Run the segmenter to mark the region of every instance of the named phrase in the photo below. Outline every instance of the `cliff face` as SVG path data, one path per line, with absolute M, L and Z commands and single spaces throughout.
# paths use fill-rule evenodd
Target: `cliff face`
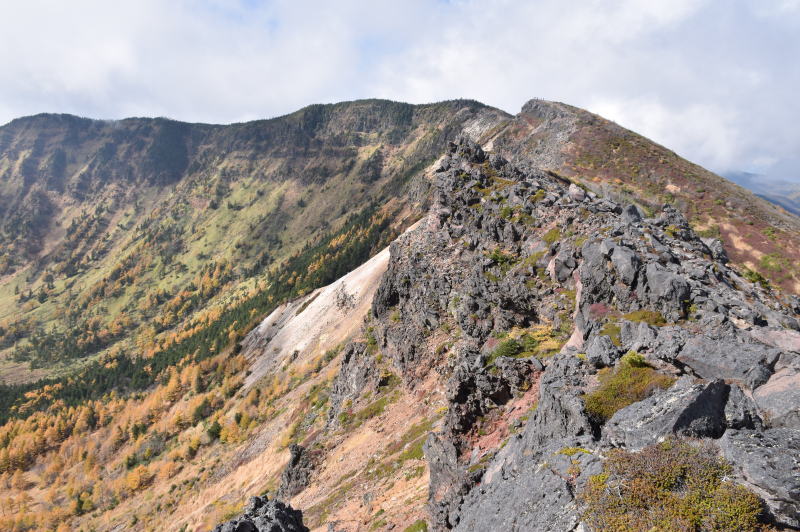
M 313 466 L 301 466 L 296 449 L 283 477 L 304 479 L 291 504 L 310 513 L 314 526 L 321 525 L 312 493 L 323 483 L 333 530 L 352 530 L 410 523 L 407 506 L 402 517 L 378 492 L 391 489 L 401 476 L 387 449 L 378 459 L 346 476 L 349 500 L 362 500 L 358 505 L 339 499 L 326 471 L 340 455 L 341 434 L 350 442 L 349 453 L 368 448 L 348 437 L 353 421 L 384 395 L 388 380 L 399 378 L 401 392 L 438 406 L 439 415 L 428 419 L 429 434 L 419 440 L 427 469 L 428 503 L 414 513 L 436 530 L 602 530 L 615 521 L 619 530 L 645 530 L 653 526 L 689 526 L 693 529 L 755 530 L 759 521 L 778 527 L 800 527 L 800 395 L 800 326 L 798 310 L 733 270 L 720 240 L 698 237 L 682 215 L 670 205 L 648 217 L 639 208 L 602 198 L 545 170 L 522 169 L 462 137 L 432 168 L 434 200 L 423 222 L 391 244 L 388 266 L 381 278 L 360 338 L 346 346 L 331 387 L 328 414 L 304 444 L 318 451 Z M 645 472 L 620 469 L 620 456 L 653 456 L 671 452 L 693 456 L 665 491 L 678 498 L 695 482 L 688 471 L 708 463 L 720 469 L 704 481 L 703 517 L 693 522 L 651 509 L 643 514 L 601 495 L 616 479 Z M 427 405 L 412 413 L 389 400 L 375 416 L 361 421 L 376 428 L 390 419 L 427 419 Z M 642 507 L 666 505 L 657 491 L 640 492 Z M 748 518 L 729 509 L 743 501 L 760 501 Z M 716 489 L 737 494 L 725 508 L 710 498 Z M 659 473 L 657 458 L 652 458 L 653 476 Z M 645 477 L 634 480 L 645 490 Z M 392 442 L 393 435 L 374 436 Z

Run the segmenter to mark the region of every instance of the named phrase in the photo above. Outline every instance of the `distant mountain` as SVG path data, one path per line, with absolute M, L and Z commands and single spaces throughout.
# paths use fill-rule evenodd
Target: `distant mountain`
M 769 179 L 765 176 L 747 172 L 732 172 L 725 174 L 725 177 L 734 182 L 754 192 L 759 196 L 782 207 L 793 214 L 800 216 L 800 182 L 793 182 L 782 180 L 777 180 Z

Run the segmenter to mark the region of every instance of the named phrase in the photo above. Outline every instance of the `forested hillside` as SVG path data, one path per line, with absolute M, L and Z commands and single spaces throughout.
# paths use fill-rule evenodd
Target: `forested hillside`
M 470 122 L 498 119 L 502 114 L 472 102 L 455 102 L 417 107 L 378 100 L 331 106 L 313 106 L 277 119 L 230 126 L 187 124 L 161 119 L 131 119 L 113 122 L 96 121 L 63 115 L 42 115 L 16 120 L 0 129 L 0 267 L 3 277 L 0 286 L 0 376 L 7 382 L 29 382 L 40 377 L 62 374 L 112 348 L 150 357 L 165 348 L 201 312 L 212 312 L 256 289 L 257 284 L 274 282 L 267 270 L 338 232 L 353 215 L 383 208 L 393 222 L 413 216 L 404 207 L 414 198 L 407 194 L 409 181 L 440 152 L 448 139 Z

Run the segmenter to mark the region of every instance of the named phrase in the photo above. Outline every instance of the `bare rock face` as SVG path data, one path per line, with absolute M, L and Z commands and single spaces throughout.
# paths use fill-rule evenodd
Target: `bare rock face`
M 682 378 L 669 389 L 656 394 L 645 400 L 631 405 L 616 412 L 603 428 L 604 441 L 613 446 L 639 449 L 673 435 L 697 438 L 703 437 L 716 438 L 725 432 L 725 410 L 730 388 L 721 380 L 707 382 L 693 383 L 693 379 L 687 376 Z
M 762 385 L 753 391 L 753 396 L 758 406 L 768 417 L 772 426 L 786 427 L 800 430 L 800 367 L 796 366 L 781 368 L 775 373 Z
M 301 512 L 277 500 L 269 500 L 265 497 L 251 497 L 242 515 L 230 521 L 216 526 L 212 532 L 308 532 L 309 530 L 303 523 Z
M 736 466 L 738 476 L 748 485 L 754 488 L 764 499 L 775 522 L 783 526 L 800 528 L 800 431 L 783 428 L 776 428 L 763 431 L 743 430 L 728 430 L 719 441 L 722 454 Z
M 779 350 L 766 348 L 761 344 L 745 344 L 699 336 L 687 341 L 680 353 L 676 358 L 679 362 L 692 368 L 695 374 L 702 378 L 711 379 L 717 378 L 741 381 L 746 383 L 753 390 L 767 381 L 780 354 Z

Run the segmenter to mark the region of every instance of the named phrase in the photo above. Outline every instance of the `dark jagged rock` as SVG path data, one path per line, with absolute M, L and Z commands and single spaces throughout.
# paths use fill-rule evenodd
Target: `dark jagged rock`
M 586 353 L 588 361 L 598 367 L 613 366 L 617 359 L 621 356 L 620 349 L 614 345 L 612 341 L 608 336 L 603 335 L 601 336 L 594 336 L 586 348 Z
M 458 522 L 457 511 L 463 500 L 464 495 L 469 492 L 471 481 L 467 476 L 465 468 L 458 463 L 458 452 L 451 440 L 442 437 L 436 434 L 430 434 L 423 445 L 423 450 L 430 469 L 430 476 L 428 506 L 433 522 L 441 529 L 450 529 Z
M 289 446 L 290 458 L 281 476 L 281 483 L 275 496 L 279 499 L 287 500 L 299 493 L 308 486 L 310 477 L 315 467 L 315 462 L 309 451 L 300 445 L 292 444 Z
M 646 265 L 645 274 L 648 298 L 652 306 L 660 311 L 671 321 L 676 321 L 684 315 L 685 302 L 689 300 L 690 290 L 686 279 L 655 262 Z
M 367 386 L 377 384 L 379 373 L 374 358 L 368 351 L 368 346 L 362 342 L 350 342 L 345 348 L 343 355 L 340 369 L 333 382 L 330 397 L 330 405 L 328 421 L 329 425 L 335 423 L 345 401 L 356 399 Z
M 723 456 L 735 464 L 738 477 L 746 484 L 754 488 L 765 500 L 774 521 L 784 526 L 800 528 L 800 431 L 791 429 L 782 428 L 763 431 L 743 430 L 729 430 L 719 441 Z
M 579 447 L 573 447 L 574 441 L 556 441 L 544 448 L 529 449 L 519 440 L 506 446 L 487 469 L 480 485 L 471 491 L 455 516 L 458 520 L 452 528 L 459 531 L 497 530 L 522 530 L 560 531 L 573 530 L 580 522 L 578 507 L 574 495 L 585 483 L 589 476 L 600 473 L 600 460 L 594 453 Z
M 752 389 L 764 384 L 772 373 L 772 369 L 780 354 L 777 350 L 769 348 L 761 344 L 749 344 L 726 341 L 698 336 L 688 340 L 677 357 L 677 361 L 690 367 L 694 373 L 700 377 L 710 379 L 718 378 L 723 379 L 734 379 L 745 383 Z
M 667 205 L 653 218 L 646 218 L 636 206 L 623 207 L 574 185 L 559 176 L 528 167 L 519 168 L 462 137 L 437 164 L 430 212 L 417 228 L 392 243 L 389 265 L 376 293 L 365 334 L 411 388 L 436 371 L 449 406 L 437 433 L 428 436 L 423 449 L 430 468 L 429 512 L 435 530 L 574 530 L 581 522 L 576 496 L 590 475 L 600 472 L 602 451 L 616 446 L 635 450 L 671 436 L 718 440 L 739 432 L 759 436 L 797 426 L 798 336 L 790 308 L 729 268 L 724 251 L 716 242 L 700 240 L 680 213 Z M 615 366 L 626 351 L 637 351 L 659 371 L 680 377 L 674 385 L 617 411 L 604 426 L 586 414 L 584 395 L 597 385 L 597 369 Z M 364 342 L 348 345 L 340 372 L 332 386 L 331 417 L 337 416 L 343 401 L 354 398 L 377 383 L 377 367 Z M 510 437 L 491 455 L 474 446 L 483 419 L 499 415 L 533 384 L 538 387 L 538 402 L 525 421 L 515 420 Z M 785 502 L 795 489 L 788 475 L 764 472 L 746 473 L 739 455 L 729 449 L 735 472 L 759 487 L 779 522 L 791 524 L 793 507 Z M 558 334 L 560 349 L 541 357 L 497 356 L 498 336 L 539 326 Z M 783 456 L 790 456 L 795 442 L 785 433 L 775 432 L 767 441 Z M 431 347 L 429 338 L 454 327 L 445 350 Z
M 758 407 L 752 399 L 744 392 L 740 386 L 732 384 L 729 392 L 727 401 L 724 412 L 727 427 L 733 429 L 759 429 L 763 428 L 763 423 L 758 413 Z
M 642 221 L 643 216 L 640 210 L 634 205 L 627 205 L 622 211 L 622 219 L 624 223 L 629 224 L 634 224 L 638 223 Z
M 212 532 L 307 532 L 310 530 L 303 524 L 302 513 L 276 499 L 269 500 L 265 497 L 251 497 L 248 502 L 242 515 L 227 522 L 217 525 Z

